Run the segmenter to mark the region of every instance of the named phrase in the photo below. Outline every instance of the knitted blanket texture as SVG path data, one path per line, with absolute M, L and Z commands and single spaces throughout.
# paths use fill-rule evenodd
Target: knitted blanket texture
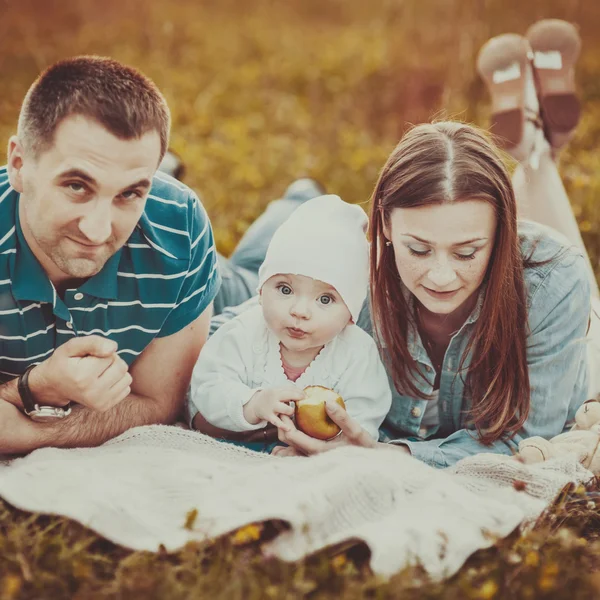
M 465 458 L 452 468 L 439 471 L 393 448 L 378 450 L 345 447 L 314 457 L 273 457 L 228 444 L 176 427 L 152 426 L 133 429 L 95 449 L 40 449 L 25 457 L 0 463 L 0 496 L 19 509 L 68 516 L 115 543 L 131 549 L 157 551 L 160 545 L 174 551 L 190 541 L 210 539 L 251 523 L 275 519 L 288 522 L 291 527 L 263 546 L 264 553 L 293 562 L 321 549 L 350 539 L 366 543 L 371 552 L 370 561 L 374 572 L 387 577 L 409 564 L 421 564 L 433 579 L 452 576 L 475 550 L 484 548 L 536 518 L 568 482 L 581 483 L 593 477 L 571 454 L 533 466 L 490 453 Z M 184 528 L 187 513 L 196 508 L 199 514 L 191 530 Z

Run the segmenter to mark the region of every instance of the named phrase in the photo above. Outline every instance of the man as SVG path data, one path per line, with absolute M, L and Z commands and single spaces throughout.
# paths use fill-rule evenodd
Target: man
M 8 165 L 0 170 L 0 382 L 0 454 L 24 453 L 43 446 L 94 446 L 137 425 L 173 422 L 180 411 L 194 364 L 208 334 L 212 302 L 220 284 L 213 238 L 208 218 L 197 197 L 185 186 L 156 170 L 168 146 L 170 118 L 166 102 L 153 83 L 137 71 L 107 58 L 79 57 L 55 64 L 45 71 L 31 87 L 22 105 L 17 134 L 9 140 Z

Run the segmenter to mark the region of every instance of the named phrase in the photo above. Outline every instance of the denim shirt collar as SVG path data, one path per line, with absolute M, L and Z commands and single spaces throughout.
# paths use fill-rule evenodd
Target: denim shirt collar
M 487 282 L 483 282 L 479 289 L 477 301 L 475 306 L 473 310 L 465 322 L 465 324 L 470 324 L 474 323 L 478 320 L 482 310 L 486 292 L 487 288 Z
M 410 315 L 407 336 L 408 349 L 413 359 L 419 362 L 430 364 L 430 360 L 418 331 L 416 323 L 416 310 L 415 306 L 416 298 L 401 281 L 401 287 Z M 481 286 L 478 293 L 477 301 L 474 308 L 466 320 L 455 335 L 461 334 L 464 329 L 477 321 L 481 313 L 487 287 L 487 282 L 484 282 Z

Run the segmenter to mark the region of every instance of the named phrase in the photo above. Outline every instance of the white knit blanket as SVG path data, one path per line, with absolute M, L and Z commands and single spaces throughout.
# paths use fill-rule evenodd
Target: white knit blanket
M 161 543 L 169 550 L 176 550 L 191 540 L 209 539 L 253 522 L 274 519 L 286 520 L 292 527 L 265 546 L 265 552 L 292 561 L 344 540 L 361 540 L 370 547 L 373 572 L 388 576 L 409 564 L 420 563 L 434 579 L 453 575 L 470 555 L 539 515 L 566 483 L 587 481 L 592 476 L 570 455 L 532 467 L 487 453 L 465 459 L 452 469 L 436 470 L 396 450 L 340 449 L 310 458 L 280 458 L 259 454 L 174 427 L 154 426 L 136 428 L 98 448 L 66 450 L 48 448 L 0 465 L 0 495 L 16 507 L 31 511 L 63 515 L 77 520 L 117 544 L 134 549 L 156 551 Z M 193 530 L 184 528 L 187 513 L 194 508 L 199 511 Z M 525 483 L 525 491 L 517 491 L 512 483 L 517 480 Z

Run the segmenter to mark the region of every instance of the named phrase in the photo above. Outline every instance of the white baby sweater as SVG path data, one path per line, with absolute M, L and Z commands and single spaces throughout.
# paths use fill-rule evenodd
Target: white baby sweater
M 266 427 L 266 420 L 253 426 L 244 418 L 243 407 L 258 390 L 295 384 L 300 389 L 310 385 L 319 385 L 333 389 L 344 399 L 349 415 L 355 418 L 374 439 L 378 439 L 378 428 L 391 407 L 391 393 L 386 372 L 373 339 L 356 325 L 348 325 L 336 338 L 326 345 L 295 383 L 287 379 L 282 366 L 279 339 L 266 327 L 261 306 L 255 306 L 220 327 L 204 346 L 193 372 L 190 399 L 208 422 L 217 427 L 231 431 L 248 431 Z

